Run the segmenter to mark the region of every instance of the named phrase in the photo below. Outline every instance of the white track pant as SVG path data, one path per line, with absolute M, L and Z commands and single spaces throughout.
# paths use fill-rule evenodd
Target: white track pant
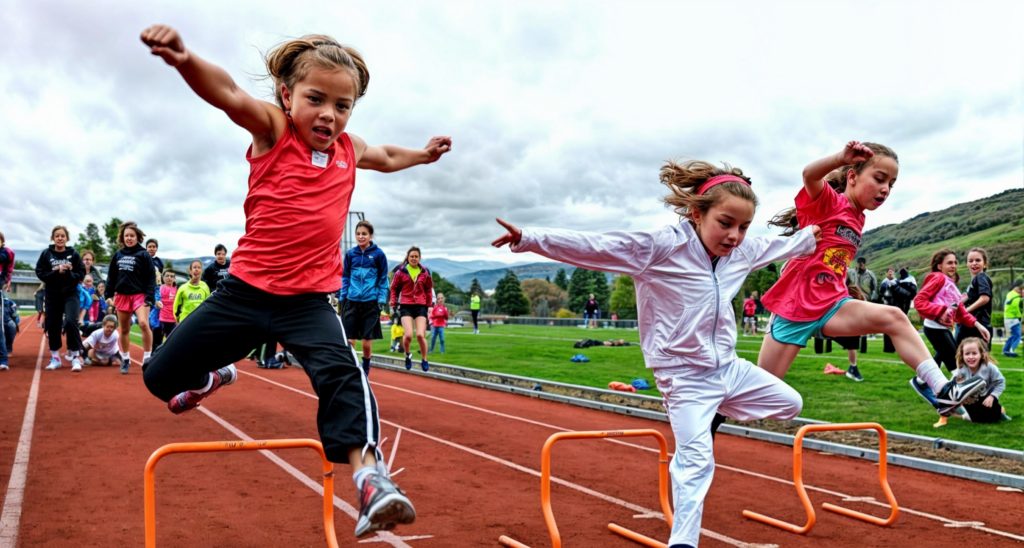
M 663 396 L 676 441 L 676 451 L 669 467 L 673 486 L 674 508 L 673 526 L 669 546 L 685 544 L 697 547 L 701 526 L 703 503 L 712 481 L 714 469 L 714 456 L 710 426 L 716 411 L 737 420 L 777 419 L 786 420 L 796 417 L 802 409 L 802 398 L 796 391 L 777 378 L 745 360 L 739 359 L 731 364 L 715 369 L 697 366 L 683 366 L 654 369 L 657 386 Z

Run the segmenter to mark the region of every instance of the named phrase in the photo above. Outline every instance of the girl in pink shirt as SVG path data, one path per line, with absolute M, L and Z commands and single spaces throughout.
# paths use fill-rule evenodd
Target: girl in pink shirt
M 174 316 L 173 308 L 178 289 L 175 282 L 175 276 L 173 272 L 169 271 L 163 273 L 164 284 L 161 288 L 160 295 L 160 302 L 156 305 L 159 309 L 159 320 L 163 339 L 168 338 L 175 327 L 177 322 Z M 154 348 L 159 345 L 155 343 Z
M 939 368 L 919 335 L 903 312 L 897 308 L 850 299 L 846 287 L 847 270 L 860 245 L 866 210 L 875 210 L 889 198 L 900 168 L 896 153 L 884 145 L 851 141 L 840 152 L 811 163 L 803 171 L 804 184 L 796 196 L 795 208 L 776 217 L 771 223 L 789 228 L 814 224 L 822 228 L 822 238 L 812 255 L 791 260 L 784 268 L 780 279 L 765 295 L 761 302 L 773 313 L 768 332 L 759 354 L 758 365 L 781 379 L 810 336 L 841 337 L 859 336 L 880 332 L 889 335 L 899 355 L 918 374 L 910 383 L 925 399 L 934 398 L 942 414 L 946 417 L 962 404 L 972 403 L 986 387 L 980 379 L 959 384 L 950 382 Z

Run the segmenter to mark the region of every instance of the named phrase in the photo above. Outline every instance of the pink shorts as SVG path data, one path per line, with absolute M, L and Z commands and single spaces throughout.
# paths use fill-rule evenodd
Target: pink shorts
M 145 305 L 145 294 L 135 294 L 131 295 L 117 294 L 114 299 L 114 307 L 119 311 L 125 311 L 133 313 L 141 307 Z

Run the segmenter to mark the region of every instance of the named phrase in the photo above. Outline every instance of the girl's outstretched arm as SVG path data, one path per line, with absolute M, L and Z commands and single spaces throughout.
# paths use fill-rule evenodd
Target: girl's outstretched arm
M 815 161 L 808 165 L 803 172 L 804 187 L 812 201 L 816 199 L 822 190 L 824 185 L 823 178 L 834 170 L 844 166 L 862 162 L 868 160 L 873 156 L 873 152 L 858 141 L 850 141 L 840 152 Z
M 233 122 L 250 132 L 255 137 L 266 136 L 278 128 L 283 132 L 286 122 L 285 114 L 275 105 L 255 99 L 239 87 L 225 70 L 204 60 L 185 47 L 179 33 L 171 27 L 164 25 L 154 25 L 144 30 L 140 37 L 143 43 L 150 47 L 152 55 L 161 56 L 168 65 L 175 67 L 196 94 L 211 105 L 224 111 Z
M 372 170 L 389 173 L 405 169 L 416 165 L 432 163 L 451 150 L 452 141 L 451 137 L 441 136 L 432 138 L 422 150 L 409 149 L 392 145 L 379 145 L 371 146 L 359 137 L 350 134 L 356 154 L 358 168 Z

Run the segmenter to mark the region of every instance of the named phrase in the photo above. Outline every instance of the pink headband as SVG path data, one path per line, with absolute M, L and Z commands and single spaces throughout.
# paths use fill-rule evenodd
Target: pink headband
M 746 181 L 738 176 L 730 175 L 719 175 L 710 179 L 701 185 L 698 189 L 697 194 L 702 195 L 706 193 L 711 188 L 719 184 L 733 181 L 743 183 L 749 187 L 751 185 Z

